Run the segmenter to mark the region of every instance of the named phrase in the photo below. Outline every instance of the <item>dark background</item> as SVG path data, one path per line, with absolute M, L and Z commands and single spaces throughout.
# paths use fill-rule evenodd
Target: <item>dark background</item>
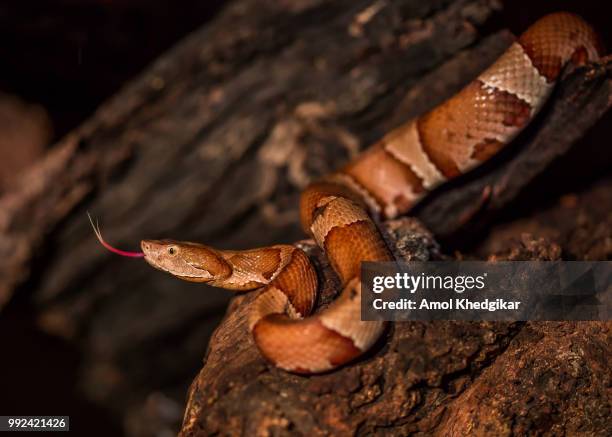
M 49 145 L 66 134 L 89 116 L 98 106 L 161 54 L 191 31 L 206 23 L 223 7 L 224 1 L 218 0 L 173 2 L 169 0 L 151 2 L 143 0 L 64 0 L 32 2 L 11 0 L 0 3 L 0 92 L 15 95 L 28 102 L 39 104 L 46 110 L 53 127 L 53 139 Z M 99 435 L 121 435 L 122 425 L 101 408 L 82 399 L 75 388 L 75 374 L 78 367 L 78 353 L 62 341 L 40 332 L 36 327 L 27 293 L 18 293 L 0 317 L 1 372 L 0 383 L 0 414 L 62 414 L 71 416 L 73 429 L 80 429 L 79 423 L 97 424 L 92 430 Z M 543 2 L 513 0 L 506 2 L 504 11 L 492 18 L 482 31 L 488 33 L 506 27 L 518 34 L 541 15 L 558 10 L 567 10 L 580 14 L 599 31 L 606 47 L 612 47 L 612 31 L 609 24 L 611 6 L 606 2 L 592 0 Z M 590 139 L 594 144 L 606 141 L 608 130 L 600 123 Z

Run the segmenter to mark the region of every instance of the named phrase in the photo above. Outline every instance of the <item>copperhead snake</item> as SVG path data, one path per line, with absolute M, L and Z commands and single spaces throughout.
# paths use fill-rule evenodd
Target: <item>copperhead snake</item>
M 516 136 L 542 107 L 566 63 L 581 64 L 598 59 L 601 49 L 593 29 L 580 18 L 568 13 L 555 13 L 540 19 L 521 35 L 498 60 L 457 94 L 429 112 L 394 129 L 338 171 L 308 186 L 300 197 L 300 217 L 303 228 L 325 252 L 343 287 L 341 294 L 328 308 L 311 316 L 317 293 L 317 273 L 305 253 L 295 246 L 279 245 L 243 251 L 220 250 L 197 243 L 168 240 L 142 240 L 140 252 L 124 252 L 110 247 L 96 230 L 99 240 L 108 248 L 123 255 L 143 257 L 151 266 L 182 279 L 238 291 L 260 290 L 252 305 L 248 324 L 255 343 L 263 356 L 273 364 L 288 371 L 307 374 L 328 371 L 349 362 L 367 351 L 383 333 L 384 322 L 360 321 L 361 308 L 360 263 L 364 261 L 389 261 L 393 258 L 375 224 L 376 220 L 390 219 L 406 213 L 431 190 L 448 180 L 465 173 L 493 156 Z

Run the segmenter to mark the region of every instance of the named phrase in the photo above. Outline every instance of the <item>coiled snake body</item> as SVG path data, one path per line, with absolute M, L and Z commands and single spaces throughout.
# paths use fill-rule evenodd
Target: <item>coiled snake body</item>
M 389 261 L 392 257 L 371 217 L 378 219 L 392 218 L 405 213 L 430 190 L 480 164 L 495 154 L 521 131 L 542 107 L 562 69 L 569 62 L 580 64 L 598 59 L 599 49 L 595 33 L 581 18 L 568 13 L 555 13 L 542 18 L 533 25 L 491 66 L 456 95 L 429 112 L 396 128 L 339 171 L 309 186 L 301 195 L 300 212 L 302 226 L 326 253 L 343 286 L 343 292 L 327 309 L 310 317 L 317 293 L 317 275 L 306 254 L 294 246 L 282 245 L 242 251 L 224 251 L 194 243 L 165 240 L 143 240 L 141 245 L 146 262 L 183 280 L 202 282 L 233 290 L 261 289 L 251 311 L 249 323 L 255 342 L 264 357 L 277 366 L 292 372 L 315 373 L 330 370 L 351 360 L 368 350 L 383 332 L 384 323 L 360 320 L 361 289 L 359 281 L 361 261 Z

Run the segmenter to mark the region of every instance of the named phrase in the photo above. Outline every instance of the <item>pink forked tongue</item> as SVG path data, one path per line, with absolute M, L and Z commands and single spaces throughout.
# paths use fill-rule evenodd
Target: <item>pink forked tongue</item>
M 125 251 L 115 248 L 106 242 L 102 237 L 97 220 L 95 225 L 91 216 L 88 211 L 87 214 L 96 236 L 99 241 L 105 248 L 114 253 L 127 257 L 132 257 L 137 258 L 144 257 L 144 252 L 139 252 Z

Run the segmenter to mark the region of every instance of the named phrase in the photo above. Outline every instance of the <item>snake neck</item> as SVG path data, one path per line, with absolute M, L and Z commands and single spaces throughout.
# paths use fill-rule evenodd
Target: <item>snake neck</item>
M 292 254 L 295 249 L 293 246 L 285 245 L 276 245 L 269 247 L 239 251 L 227 250 L 217 250 L 219 257 L 228 265 L 231 270 L 231 274 L 224 278 L 214 279 L 208 283 L 213 286 L 231 290 L 242 291 L 252 290 L 268 284 L 275 278 L 291 259 Z

